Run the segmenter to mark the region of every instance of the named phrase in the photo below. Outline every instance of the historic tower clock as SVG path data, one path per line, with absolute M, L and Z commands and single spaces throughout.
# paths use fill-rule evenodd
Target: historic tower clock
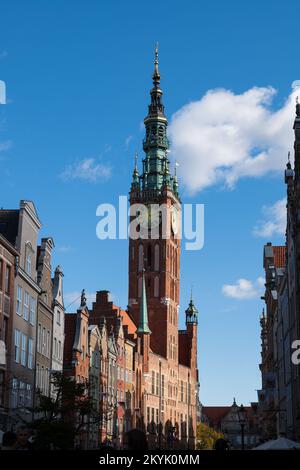
M 178 318 L 180 279 L 180 240 L 179 236 L 181 215 L 181 209 L 176 172 L 172 177 L 170 173 L 170 163 L 168 158 L 167 119 L 164 114 L 164 107 L 162 101 L 162 91 L 160 87 L 160 76 L 158 68 L 158 52 L 156 48 L 155 59 L 155 66 L 153 76 L 153 87 L 150 92 L 151 102 L 148 108 L 148 114 L 144 120 L 146 131 L 143 147 L 145 154 L 142 164 L 142 174 L 138 173 L 137 160 L 135 165 L 130 193 L 130 205 L 137 204 L 143 204 L 147 206 L 149 212 L 143 212 L 140 221 L 141 236 L 137 239 L 130 239 L 129 246 L 129 311 L 137 323 L 139 316 L 139 307 L 142 291 L 142 280 L 144 272 L 147 295 L 149 325 L 151 332 L 150 345 L 154 352 L 167 358 L 171 361 L 178 362 Z M 165 220 L 157 207 L 164 207 Z M 159 235 L 152 237 L 154 231 Z M 167 228 L 166 234 L 163 227 Z

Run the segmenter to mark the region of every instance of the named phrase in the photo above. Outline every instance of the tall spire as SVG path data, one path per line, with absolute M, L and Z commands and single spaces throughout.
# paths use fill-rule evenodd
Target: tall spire
M 145 280 L 144 271 L 143 269 L 142 280 L 142 293 L 140 307 L 140 317 L 138 326 L 137 331 L 137 333 L 147 334 L 151 334 L 151 330 L 149 329 L 148 322 L 147 302 L 146 293 Z
M 135 155 L 135 163 L 132 178 L 132 189 L 139 189 L 140 183 L 139 178 L 138 165 L 137 160 L 138 162 L 138 154 L 136 150 Z
M 160 76 L 158 68 L 159 61 L 158 60 L 158 43 L 156 44 L 155 53 L 154 71 L 152 78 L 153 78 L 153 83 L 155 87 L 158 87 L 160 82 Z

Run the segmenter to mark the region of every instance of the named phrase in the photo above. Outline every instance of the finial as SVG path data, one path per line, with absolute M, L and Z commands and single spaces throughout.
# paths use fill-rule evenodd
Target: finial
M 158 68 L 159 61 L 158 60 L 158 49 L 159 45 L 157 41 L 155 51 L 154 73 L 153 74 L 153 82 L 155 86 L 158 86 L 160 81 L 160 76 Z
M 180 164 L 176 161 L 175 160 L 174 172 L 175 178 L 177 175 L 177 168 L 179 165 Z
M 138 166 L 138 153 L 136 149 L 135 156 L 135 169 L 137 172 Z
M 191 286 L 190 303 L 191 302 L 192 304 L 193 300 L 193 286 Z
M 237 406 L 235 396 L 233 399 L 233 406 Z
M 81 302 L 80 307 L 86 307 L 87 297 L 86 299 L 85 289 L 83 289 L 81 293 Z

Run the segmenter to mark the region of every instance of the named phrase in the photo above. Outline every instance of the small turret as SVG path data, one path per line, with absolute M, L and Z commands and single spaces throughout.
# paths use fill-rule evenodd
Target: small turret
M 135 189 L 139 189 L 140 185 L 140 179 L 138 169 L 138 165 L 137 163 L 138 159 L 138 155 L 136 151 L 135 158 L 135 164 L 132 179 L 132 183 L 131 188 L 137 190 Z
M 191 292 L 191 297 L 188 308 L 187 308 L 185 312 L 186 314 L 186 324 L 198 324 L 198 311 L 193 303 L 192 294 Z

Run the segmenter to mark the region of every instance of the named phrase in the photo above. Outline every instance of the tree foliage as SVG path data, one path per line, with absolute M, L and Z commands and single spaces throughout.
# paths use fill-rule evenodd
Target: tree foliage
M 51 384 L 55 392 L 49 396 L 45 396 L 41 392 L 37 392 L 36 403 L 34 407 L 31 411 L 34 417 L 31 427 L 36 431 L 35 444 L 35 448 L 40 449 L 72 449 L 77 438 L 87 434 L 90 426 L 100 422 L 101 418 L 95 402 L 91 397 L 90 390 L 90 386 L 88 382 L 80 383 L 76 383 L 74 378 L 65 376 L 60 372 L 55 372 L 52 377 Z
M 220 438 L 224 438 L 224 435 L 222 433 L 218 432 L 204 423 L 198 423 L 197 425 L 196 444 L 196 448 L 199 450 L 210 450 L 214 449 L 215 442 Z

